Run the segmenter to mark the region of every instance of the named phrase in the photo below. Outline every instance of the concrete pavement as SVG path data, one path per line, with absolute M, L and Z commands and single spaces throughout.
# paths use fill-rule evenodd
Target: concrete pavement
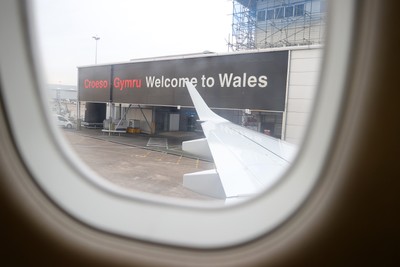
M 157 135 L 132 134 L 110 135 L 102 133 L 100 129 L 83 129 L 80 131 L 64 129 L 63 132 L 67 140 L 77 154 L 79 158 L 101 176 L 109 181 L 126 189 L 130 189 L 160 195 L 183 199 L 188 199 L 212 201 L 216 199 L 196 193 L 182 186 L 182 180 L 183 174 L 188 173 L 211 169 L 215 167 L 213 162 L 203 160 L 196 157 L 181 150 L 181 143 L 185 140 L 190 140 L 203 137 L 196 133 L 174 132 Z

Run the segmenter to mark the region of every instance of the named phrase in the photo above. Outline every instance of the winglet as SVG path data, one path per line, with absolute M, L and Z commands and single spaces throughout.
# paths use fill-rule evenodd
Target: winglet
M 226 121 L 226 120 L 214 113 L 208 106 L 198 92 L 191 82 L 186 81 L 186 85 L 198 115 L 200 121 Z

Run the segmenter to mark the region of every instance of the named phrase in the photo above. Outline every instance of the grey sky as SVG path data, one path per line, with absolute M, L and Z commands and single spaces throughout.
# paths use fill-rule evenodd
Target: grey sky
M 94 64 L 95 58 L 95 41 L 91 36 L 99 35 L 97 60 L 99 64 L 126 61 L 133 58 L 137 58 L 200 52 L 207 50 L 217 52 L 227 52 L 227 37 L 231 32 L 232 14 L 232 0 L 154 0 L 150 1 L 136 0 L 35 0 L 35 11 L 39 48 L 45 75 L 44 81 L 48 83 L 71 84 L 77 84 L 77 66 Z

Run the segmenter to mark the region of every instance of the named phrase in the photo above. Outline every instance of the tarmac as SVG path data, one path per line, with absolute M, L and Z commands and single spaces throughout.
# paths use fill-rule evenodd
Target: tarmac
M 183 174 L 212 169 L 216 168 L 211 159 L 200 158 L 195 155 L 182 151 L 182 141 L 191 140 L 204 137 L 202 133 L 194 132 L 164 132 L 156 135 L 123 133 L 119 134 L 102 132 L 102 129 L 93 129 L 81 128 L 80 130 L 72 129 L 64 129 L 63 132 L 67 140 L 77 154 L 79 158 L 103 178 L 111 182 L 124 188 L 154 194 L 181 199 L 203 200 L 208 201 L 217 199 L 200 194 L 183 187 Z
M 76 133 L 82 135 L 101 140 L 123 145 L 130 146 L 157 151 L 189 158 L 212 162 L 212 159 L 208 158 L 202 158 L 182 150 L 182 142 L 195 139 L 204 138 L 204 134 L 199 132 L 185 132 L 179 131 L 167 132 L 163 132 L 156 134 L 151 134 L 141 133 L 137 134 L 123 133 L 114 133 L 102 132 L 102 129 L 92 129 L 83 127 L 79 130 L 75 129 Z

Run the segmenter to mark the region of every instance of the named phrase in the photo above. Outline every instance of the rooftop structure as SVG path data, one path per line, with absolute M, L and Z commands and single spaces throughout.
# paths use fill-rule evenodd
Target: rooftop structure
M 274 47 L 320 44 L 324 43 L 325 34 L 326 12 L 326 0 L 233 0 L 232 40 L 230 40 L 230 47 L 233 51 Z

